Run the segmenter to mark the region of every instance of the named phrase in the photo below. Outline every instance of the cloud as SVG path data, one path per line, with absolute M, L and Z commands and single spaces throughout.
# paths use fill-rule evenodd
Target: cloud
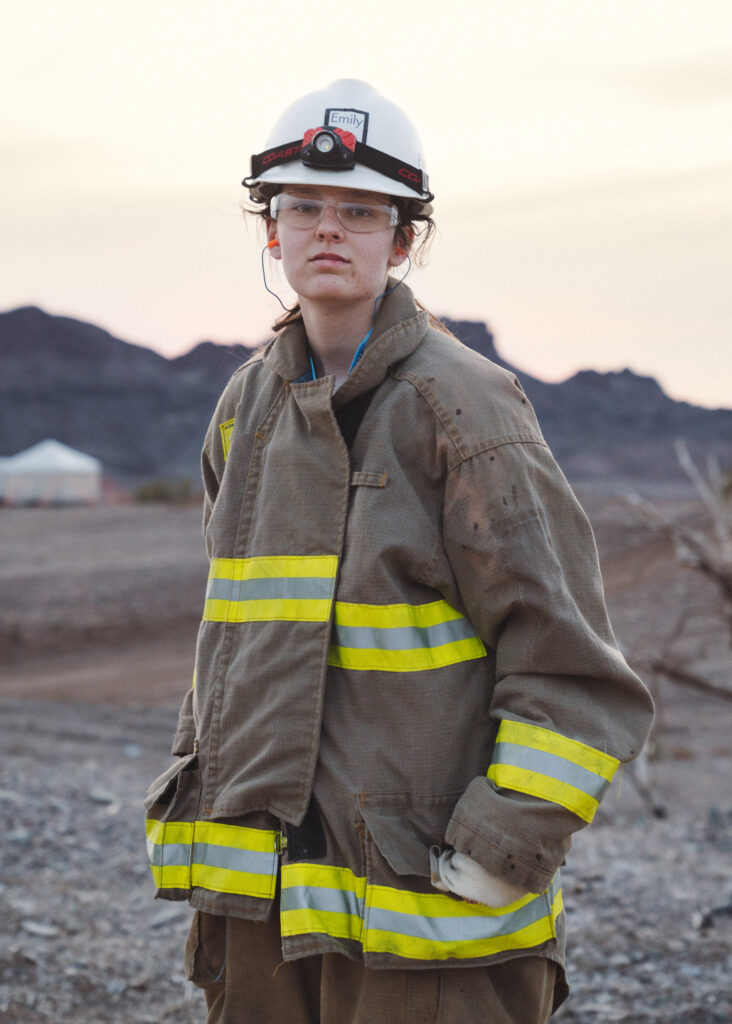
M 688 104 L 694 105 L 727 100 L 732 100 L 732 48 L 711 53 L 701 54 L 692 58 L 662 61 L 627 71 L 617 83 L 625 82 L 626 86 L 658 103 L 671 105 Z
M 732 199 L 732 162 L 726 161 L 683 170 L 641 174 L 596 176 L 592 179 L 582 178 L 568 179 L 548 187 L 530 186 L 514 191 L 505 189 L 488 197 L 484 194 L 478 201 L 473 195 L 468 201 L 456 200 L 446 202 L 445 206 L 456 208 L 467 206 L 476 214 L 490 213 L 491 217 L 509 217 L 521 212 L 548 213 L 558 217 L 566 216 L 568 209 L 589 209 L 613 211 L 621 205 L 627 208 L 641 206 L 648 210 L 650 204 L 667 203 L 669 207 L 701 196 L 724 195 Z M 722 218 L 725 206 L 715 212 L 717 219 Z
M 616 93 L 629 95 L 634 99 L 645 98 L 653 104 L 671 106 L 704 104 L 732 100 L 732 46 L 721 49 L 688 55 L 642 62 L 615 61 L 611 64 L 600 62 L 589 64 L 569 63 L 559 74 L 576 87 L 580 78 L 582 88 L 594 85 Z

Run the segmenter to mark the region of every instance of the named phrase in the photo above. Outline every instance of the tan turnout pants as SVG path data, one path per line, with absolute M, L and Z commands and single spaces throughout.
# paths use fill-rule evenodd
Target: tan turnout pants
M 371 970 L 335 952 L 283 963 L 278 916 L 267 925 L 231 917 L 227 918 L 196 912 L 185 955 L 189 977 L 205 991 L 208 1008 L 207 1024 L 384 1024 L 546 1024 L 553 1008 L 556 965 L 545 958 L 528 956 L 490 967 Z

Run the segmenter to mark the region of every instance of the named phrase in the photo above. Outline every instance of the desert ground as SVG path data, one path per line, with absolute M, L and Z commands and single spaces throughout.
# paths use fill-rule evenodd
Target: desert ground
M 0 700 L 3 755 L 0 764 L 0 1022 L 69 1022 L 73 1024 L 191 1024 L 205 1020 L 202 996 L 184 980 L 181 953 L 191 913 L 185 904 L 154 901 L 145 855 L 141 801 L 148 782 L 167 765 L 179 700 L 189 686 L 206 570 L 198 507 L 124 506 L 68 509 L 0 509 Z M 554 1019 L 566 1024 L 720 1023 L 732 1021 L 732 703 L 650 673 L 646 666 L 657 657 L 731 689 L 729 630 L 718 591 L 695 570 L 678 564 L 668 535 L 656 531 L 622 496 L 579 491 L 596 531 L 609 607 L 619 641 L 629 659 L 644 673 L 658 703 L 657 723 L 645 757 L 614 783 L 592 827 L 578 836 L 563 876 L 569 928 L 568 971 L 573 994 Z M 689 494 L 659 498 L 664 515 L 706 529 L 701 506 Z

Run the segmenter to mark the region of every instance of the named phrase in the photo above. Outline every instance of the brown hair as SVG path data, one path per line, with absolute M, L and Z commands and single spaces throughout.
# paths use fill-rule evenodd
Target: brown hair
M 416 266 L 425 265 L 430 244 L 436 229 L 436 225 L 432 217 L 432 206 L 409 198 L 389 197 L 399 212 L 399 222 L 396 228 L 396 242 L 408 252 Z M 244 216 L 253 216 L 264 221 L 270 216 L 270 202 L 279 189 L 275 186 L 258 184 L 256 194 L 250 193 L 250 204 L 243 203 L 241 208 Z M 292 309 L 287 311 L 277 319 L 273 325 L 273 331 L 278 332 L 291 323 L 301 319 L 300 307 L 297 303 Z M 430 313 L 430 319 L 438 326 L 445 330 L 444 326 Z

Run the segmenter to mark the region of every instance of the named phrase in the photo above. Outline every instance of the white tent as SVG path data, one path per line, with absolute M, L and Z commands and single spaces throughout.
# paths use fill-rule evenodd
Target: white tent
M 101 490 L 101 463 L 97 459 L 54 440 L 45 440 L 16 455 L 0 459 L 0 499 L 6 504 L 65 504 L 99 502 Z

